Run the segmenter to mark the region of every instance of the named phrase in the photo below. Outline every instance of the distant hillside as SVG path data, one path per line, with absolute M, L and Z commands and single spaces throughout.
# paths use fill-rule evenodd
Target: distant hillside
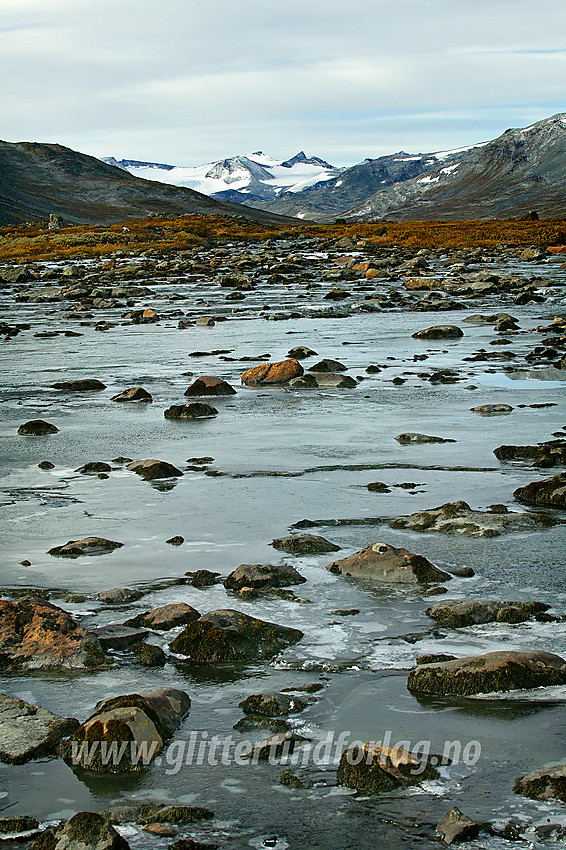
M 364 220 L 387 219 L 397 221 L 422 220 L 475 220 L 519 218 L 535 210 L 541 218 L 566 217 L 566 114 L 559 114 L 522 129 L 509 129 L 497 139 L 470 150 L 452 164 L 440 163 L 421 175 L 380 190 L 341 215 L 348 220 Z
M 170 215 L 193 214 L 238 215 L 263 223 L 283 223 L 283 219 L 269 213 L 239 205 L 219 202 L 195 191 L 135 177 L 121 168 L 106 164 L 95 158 L 56 144 L 27 143 L 11 143 L 0 141 L 0 225 L 20 224 L 29 221 L 46 221 L 51 213 L 56 213 L 67 223 L 109 224 L 129 219 L 144 217 L 152 213 Z

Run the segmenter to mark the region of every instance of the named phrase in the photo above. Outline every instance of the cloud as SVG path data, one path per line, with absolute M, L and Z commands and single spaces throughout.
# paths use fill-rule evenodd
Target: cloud
M 353 0 L 347 4 L 333 0 L 288 0 L 284 5 L 266 0 L 160 0 L 48 0 L 2 0 L 0 7 L 0 75 L 11 82 L 0 93 L 5 138 L 56 141 L 99 155 L 127 156 L 191 164 L 262 147 L 282 158 L 301 148 L 342 163 L 387 152 L 393 148 L 432 149 L 470 143 L 498 134 L 511 123 L 518 126 L 560 110 L 566 92 L 565 53 L 558 28 L 548 23 L 565 14 L 558 0 L 514 1 L 511 15 L 508 0 Z

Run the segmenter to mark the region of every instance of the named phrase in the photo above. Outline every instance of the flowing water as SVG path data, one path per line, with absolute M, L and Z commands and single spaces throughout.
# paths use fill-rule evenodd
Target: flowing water
M 163 317 L 158 324 L 133 325 L 117 310 L 97 311 L 96 318 L 114 325 L 104 332 L 61 314 L 70 303 L 21 304 L 1 294 L 4 321 L 30 322 L 32 329 L 3 344 L 0 459 L 3 548 L 0 576 L 2 588 L 55 588 L 85 595 L 84 603 L 53 599 L 87 627 L 122 621 L 140 611 L 173 602 L 187 602 L 202 612 L 228 607 L 303 630 L 305 637 L 269 663 L 197 667 L 170 654 L 164 668 L 142 669 L 128 653 L 115 652 L 117 667 L 91 675 L 2 675 L 1 690 L 83 721 L 100 698 L 168 685 L 188 691 L 193 705 L 175 740 L 262 738 L 268 732 L 238 733 L 231 728 L 243 714 L 237 704 L 250 693 L 321 683 L 323 688 L 291 724 L 312 742 L 299 750 L 310 787 L 298 791 L 278 783 L 283 764 L 179 763 L 181 746 L 135 777 L 79 775 L 56 757 L 17 766 L 0 765 L 0 808 L 53 820 L 81 810 L 104 810 L 115 800 L 155 800 L 208 806 L 217 818 L 186 833 L 231 848 L 434 848 L 434 824 L 455 804 L 479 822 L 524 818 L 525 824 L 566 823 L 566 811 L 560 803 L 531 801 L 511 793 L 515 777 L 529 770 L 566 759 L 566 687 L 485 698 L 415 698 L 405 686 L 416 655 L 429 651 L 465 655 L 500 649 L 542 649 L 566 656 L 566 623 L 491 624 L 456 630 L 437 630 L 424 611 L 431 601 L 421 590 L 352 582 L 323 569 L 332 556 L 290 556 L 275 551 L 269 544 L 305 518 L 317 523 L 312 529 L 341 547 L 340 558 L 379 539 L 424 555 L 440 568 L 468 564 L 476 576 L 451 580 L 448 597 L 542 600 L 566 614 L 566 543 L 563 527 L 482 539 L 389 529 L 386 520 L 461 498 L 481 509 L 496 503 L 518 510 L 512 490 L 549 473 L 516 463 L 499 464 L 492 452 L 499 444 L 534 444 L 566 427 L 565 384 L 522 360 L 545 333 L 509 335 L 517 363 L 465 360 L 494 340 L 492 325 L 462 323 L 469 314 L 508 311 L 518 318 L 522 331 L 546 324 L 565 309 L 566 272 L 555 264 L 512 264 L 505 271 L 548 278 L 547 302 L 518 306 L 501 295 L 476 298 L 459 311 L 432 314 L 403 309 L 367 313 L 357 309 L 364 293 L 332 309 L 345 316 L 319 317 L 329 285 L 314 290 L 278 285 L 258 287 L 234 309 L 224 302 L 225 290 L 201 277 L 150 282 L 154 294 L 143 302 Z M 344 741 L 429 741 L 433 752 L 442 752 L 446 741 L 458 741 L 471 757 L 441 769 L 441 779 L 367 799 L 336 785 L 337 739 Z M 308 345 L 321 356 L 340 360 L 360 382 L 356 388 L 327 390 L 241 388 L 242 358 L 267 354 L 276 362 L 294 345 Z M 221 584 L 203 590 L 170 581 L 202 567 L 226 575 L 241 563 L 292 563 L 308 581 L 294 590 L 308 605 L 265 595 L 248 602 L 227 593 Z M 110 461 L 118 456 L 163 459 L 186 471 L 188 458 L 212 457 L 211 475 L 191 470 L 165 487 L 153 485 L 116 464 L 107 480 L 74 471 L 87 461 Z M 220 376 L 237 388 L 237 395 L 210 400 L 219 412 L 217 418 L 186 422 L 165 420 L 163 409 L 182 400 L 191 373 Z M 124 548 L 100 557 L 63 560 L 46 554 L 51 547 L 90 535 L 121 541 Z M 137 603 L 108 607 L 95 598 L 99 590 L 132 585 L 148 591 Z M 433 324 L 459 324 L 465 337 L 428 343 L 410 338 L 414 331 Z M 50 387 L 56 380 L 98 377 L 108 388 L 101 392 L 65 394 Z M 33 418 L 45 418 L 61 430 L 49 437 L 18 437 L 18 424 Z M 143 385 L 153 396 L 153 404 L 115 404 L 110 396 L 133 385 Z M 393 437 L 409 430 L 455 439 L 456 443 L 401 446 Z M 133 848 L 166 847 L 169 842 L 128 826 L 120 828 Z M 174 309 L 188 315 L 225 315 L 229 321 L 179 330 Z M 421 375 L 437 368 L 456 368 L 461 382 L 433 385 Z M 469 408 L 489 402 L 513 405 L 510 415 L 481 417 Z M 511 847 L 510 842 L 483 835 L 472 847 Z M 71 329 L 84 335 L 36 338 L 33 333 Z M 389 494 L 368 492 L 367 483 L 379 480 L 390 486 Z M 265 314 L 301 312 L 289 321 L 268 321 Z M 149 638 L 165 648 L 177 630 Z M 229 355 L 188 356 L 198 351 L 229 350 Z M 182 547 L 165 544 L 173 534 L 186 538 Z M 360 609 L 353 617 L 332 614 L 336 609 Z M 371 363 L 384 367 L 378 374 L 364 372 Z M 548 846 L 531 832 L 531 846 Z M 52 461 L 53 470 L 38 469 L 41 460 Z M 513 377 L 508 364 L 527 371 Z

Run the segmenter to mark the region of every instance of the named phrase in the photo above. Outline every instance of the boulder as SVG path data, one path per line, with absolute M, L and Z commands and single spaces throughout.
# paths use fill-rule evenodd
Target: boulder
M 533 771 L 517 778 L 513 787 L 514 792 L 530 798 L 541 800 L 557 799 L 566 802 L 566 762 Z
M 275 549 L 293 554 L 306 555 L 322 554 L 332 552 L 339 551 L 340 547 L 332 543 L 323 537 L 309 534 L 296 534 L 274 539 L 270 545 Z
M 138 386 L 136 387 L 129 388 L 114 396 L 113 396 L 111 400 L 119 402 L 152 402 L 152 395 L 142 387 Z
M 197 807 L 178 805 L 160 807 L 151 818 L 151 822 L 158 823 L 193 824 L 205 820 L 209 820 L 214 818 L 214 812 L 203 807 Z
M 443 282 L 435 278 L 421 277 L 409 277 L 404 280 L 404 286 L 407 290 L 412 291 L 435 290 L 443 288 Z
M 124 547 L 122 543 L 98 537 L 90 537 L 77 540 L 70 540 L 65 544 L 54 547 L 49 550 L 48 554 L 59 557 L 68 558 L 76 558 L 82 556 L 92 556 L 101 555 L 119 548 Z
M 182 472 L 171 464 L 164 461 L 153 459 L 147 459 L 143 460 L 138 460 L 127 464 L 127 469 L 136 473 L 146 480 L 151 480 L 183 476 Z
M 444 844 L 449 845 L 456 843 L 475 839 L 478 835 L 480 830 L 480 825 L 471 820 L 468 816 L 462 813 L 457 807 L 454 807 L 446 813 L 436 827 L 436 830 L 441 837 Z
M 29 421 L 19 426 L 18 431 L 18 435 L 33 436 L 42 436 L 44 435 L 57 433 L 60 431 L 56 426 L 41 419 Z
M 507 414 L 513 411 L 513 407 L 507 404 L 503 404 L 485 404 L 476 406 L 470 409 L 472 411 L 484 415 L 494 415 Z
M 80 380 L 75 380 L 71 381 L 57 382 L 50 386 L 54 388 L 70 392 L 95 391 L 100 391 L 106 389 L 106 385 L 97 379 L 84 379 Z
M 525 460 L 532 461 L 534 466 L 547 467 L 566 465 L 566 440 L 562 439 L 557 439 L 530 446 L 528 445 L 502 445 L 496 448 L 493 453 L 501 461 L 512 460 L 510 461 Z
M 80 812 L 72 816 L 66 824 L 46 830 L 30 845 L 30 850 L 129 850 L 129 844 L 101 814 L 92 812 Z
M 248 386 L 273 386 L 285 384 L 292 379 L 303 375 L 304 370 L 300 363 L 295 358 L 290 358 L 283 361 L 272 363 L 262 363 L 245 371 L 241 377 L 242 384 Z
M 186 625 L 200 618 L 201 614 L 196 609 L 185 603 L 178 603 L 161 606 L 139 614 L 125 622 L 126 626 L 147 628 L 157 631 L 166 631 L 181 625 Z
M 344 559 L 329 564 L 326 568 L 332 573 L 362 579 L 369 579 L 380 582 L 389 583 L 417 584 L 426 583 L 442 583 L 451 579 L 450 575 L 436 568 L 423 556 L 414 554 L 403 548 L 396 548 L 384 543 L 377 542 L 368 546 Z
M 481 600 L 443 600 L 426 609 L 426 613 L 442 627 L 449 628 L 458 628 L 492 622 L 519 623 L 533 618 L 536 614 L 547 611 L 549 606 L 541 602 L 503 601 Z
M 533 688 L 566 683 L 566 661 L 559 656 L 542 651 L 498 651 L 476 656 L 472 656 L 444 662 L 418 665 L 410 674 L 408 680 L 408 688 L 411 692 L 444 695 L 466 695 Z
M 180 535 L 176 535 L 166 540 L 166 543 L 170 545 L 177 546 L 181 546 L 184 542 L 184 537 Z
M 219 583 L 219 573 L 210 571 L 205 569 L 200 569 L 200 570 L 184 573 L 188 578 L 188 583 L 197 588 L 202 588 L 212 586 Z
M 73 767 L 78 767 L 95 772 L 119 772 L 140 771 L 155 758 L 189 711 L 191 703 L 189 696 L 183 691 L 172 688 L 162 688 L 153 691 L 123 695 L 102 700 L 96 705 L 93 713 L 62 746 L 61 755 Z
M 458 326 L 452 325 L 440 325 L 438 326 L 434 326 L 418 331 L 412 334 L 412 338 L 423 340 L 433 340 L 456 339 L 463 337 L 464 335 L 463 331 Z
M 365 742 L 362 747 L 352 746 L 342 754 L 337 772 L 337 784 L 355 789 L 364 794 L 372 794 L 390 791 L 396 788 L 413 785 L 423 780 L 438 778 L 439 773 L 427 759 L 415 756 L 401 747 L 384 747 Z
M 140 664 L 146 667 L 156 667 L 163 666 L 166 662 L 166 656 L 163 650 L 158 646 L 144 642 L 134 644 L 131 648 L 131 652 Z
M 308 739 L 292 731 L 285 731 L 276 733 L 269 737 L 255 743 L 250 753 L 250 758 L 255 761 L 262 761 L 282 758 L 292 754 L 297 746 L 307 741 Z
M 239 704 L 245 714 L 259 715 L 271 717 L 285 716 L 303 711 L 308 706 L 307 702 L 296 697 L 291 697 L 284 693 L 272 692 L 263 692 L 265 693 L 255 694 L 248 697 Z
M 526 504 L 544 507 L 559 508 L 566 508 L 566 473 L 561 473 L 557 475 L 537 481 L 516 489 L 513 494 L 516 500 Z
M 255 661 L 269 658 L 302 639 L 303 633 L 299 630 L 264 621 L 230 609 L 210 612 L 188 626 L 169 645 L 173 652 L 190 657 L 193 662 L 200 663 L 235 662 Z
M 92 629 L 91 633 L 95 635 L 104 649 L 126 649 L 131 646 L 144 640 L 148 634 L 147 630 L 133 628 L 119 624 L 111 624 Z
M 236 390 L 227 382 L 219 378 L 211 376 L 201 376 L 194 381 L 187 389 L 184 394 L 186 396 L 222 396 L 235 394 Z
M 74 718 L 61 718 L 45 708 L 27 703 L 23 700 L 0 693 L 0 761 L 10 764 L 23 764 L 28 761 L 55 753 L 62 738 L 74 732 L 80 722 Z
M 108 463 L 102 462 L 97 462 L 93 461 L 85 464 L 79 468 L 74 471 L 84 474 L 97 474 L 101 472 L 111 472 L 111 467 Z
M 316 374 L 306 373 L 300 377 L 293 379 L 289 382 L 289 386 L 300 389 L 335 388 L 352 388 L 357 386 L 357 381 L 349 375 L 330 372 L 321 372 Z
M 224 585 L 228 590 L 239 591 L 244 587 L 258 589 L 270 587 L 286 587 L 303 583 L 307 580 L 296 570 L 291 566 L 286 564 L 278 565 L 241 564 L 225 579 Z
M 317 352 L 311 349 L 306 346 L 297 346 L 290 349 L 287 356 L 291 358 L 299 360 L 301 359 L 305 359 L 311 356 L 316 356 Z
M 33 838 L 39 833 L 39 821 L 35 818 L 24 815 L 16 816 L 10 816 L 0 817 L 0 840 L 8 841 L 13 840 L 19 841 Z
M 455 439 L 427 435 L 419 433 L 408 432 L 400 434 L 395 437 L 395 440 L 402 445 L 432 443 L 456 443 Z
M 309 368 L 309 372 L 326 373 L 334 373 L 348 370 L 346 366 L 340 362 L 335 360 L 325 358 Z
M 67 612 L 44 600 L 31 597 L 24 597 L 16 601 L 0 600 L 0 660 L 3 671 L 34 670 L 92 670 L 106 667 L 112 662 L 105 654 L 97 638 L 77 623 Z
M 165 418 L 172 419 L 194 420 L 213 417 L 218 414 L 218 410 L 212 406 L 198 402 L 181 405 L 174 405 L 165 410 L 164 414 Z
M 125 604 L 136 601 L 143 596 L 143 592 L 130 588 L 113 588 L 108 590 L 99 592 L 97 596 L 98 600 L 108 604 Z
M 509 532 L 534 530 L 553 526 L 562 521 L 557 518 L 543 514 L 511 512 L 506 509 L 482 511 L 473 510 L 468 503 L 460 500 L 389 521 L 390 526 L 395 529 L 406 529 L 418 532 L 438 532 L 448 534 L 463 534 L 476 537 L 492 537 Z

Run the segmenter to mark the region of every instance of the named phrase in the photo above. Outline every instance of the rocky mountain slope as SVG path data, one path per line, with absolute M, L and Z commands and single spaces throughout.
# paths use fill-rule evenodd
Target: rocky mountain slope
M 0 225 L 18 224 L 29 221 L 45 221 L 53 212 L 69 223 L 107 224 L 146 216 L 152 213 L 173 215 L 192 214 L 240 215 L 255 221 L 280 223 L 282 219 L 267 212 L 217 201 L 195 191 L 135 177 L 121 168 L 114 167 L 92 157 L 59 145 L 35 143 L 12 143 L 0 141 Z
M 525 129 L 509 129 L 496 139 L 466 152 L 452 163 L 441 162 L 423 174 L 380 190 L 341 215 L 348 220 L 373 220 L 381 218 L 400 221 L 415 220 L 454 220 L 508 218 L 522 217 L 534 209 L 541 218 L 566 217 L 566 112 L 533 124 Z

